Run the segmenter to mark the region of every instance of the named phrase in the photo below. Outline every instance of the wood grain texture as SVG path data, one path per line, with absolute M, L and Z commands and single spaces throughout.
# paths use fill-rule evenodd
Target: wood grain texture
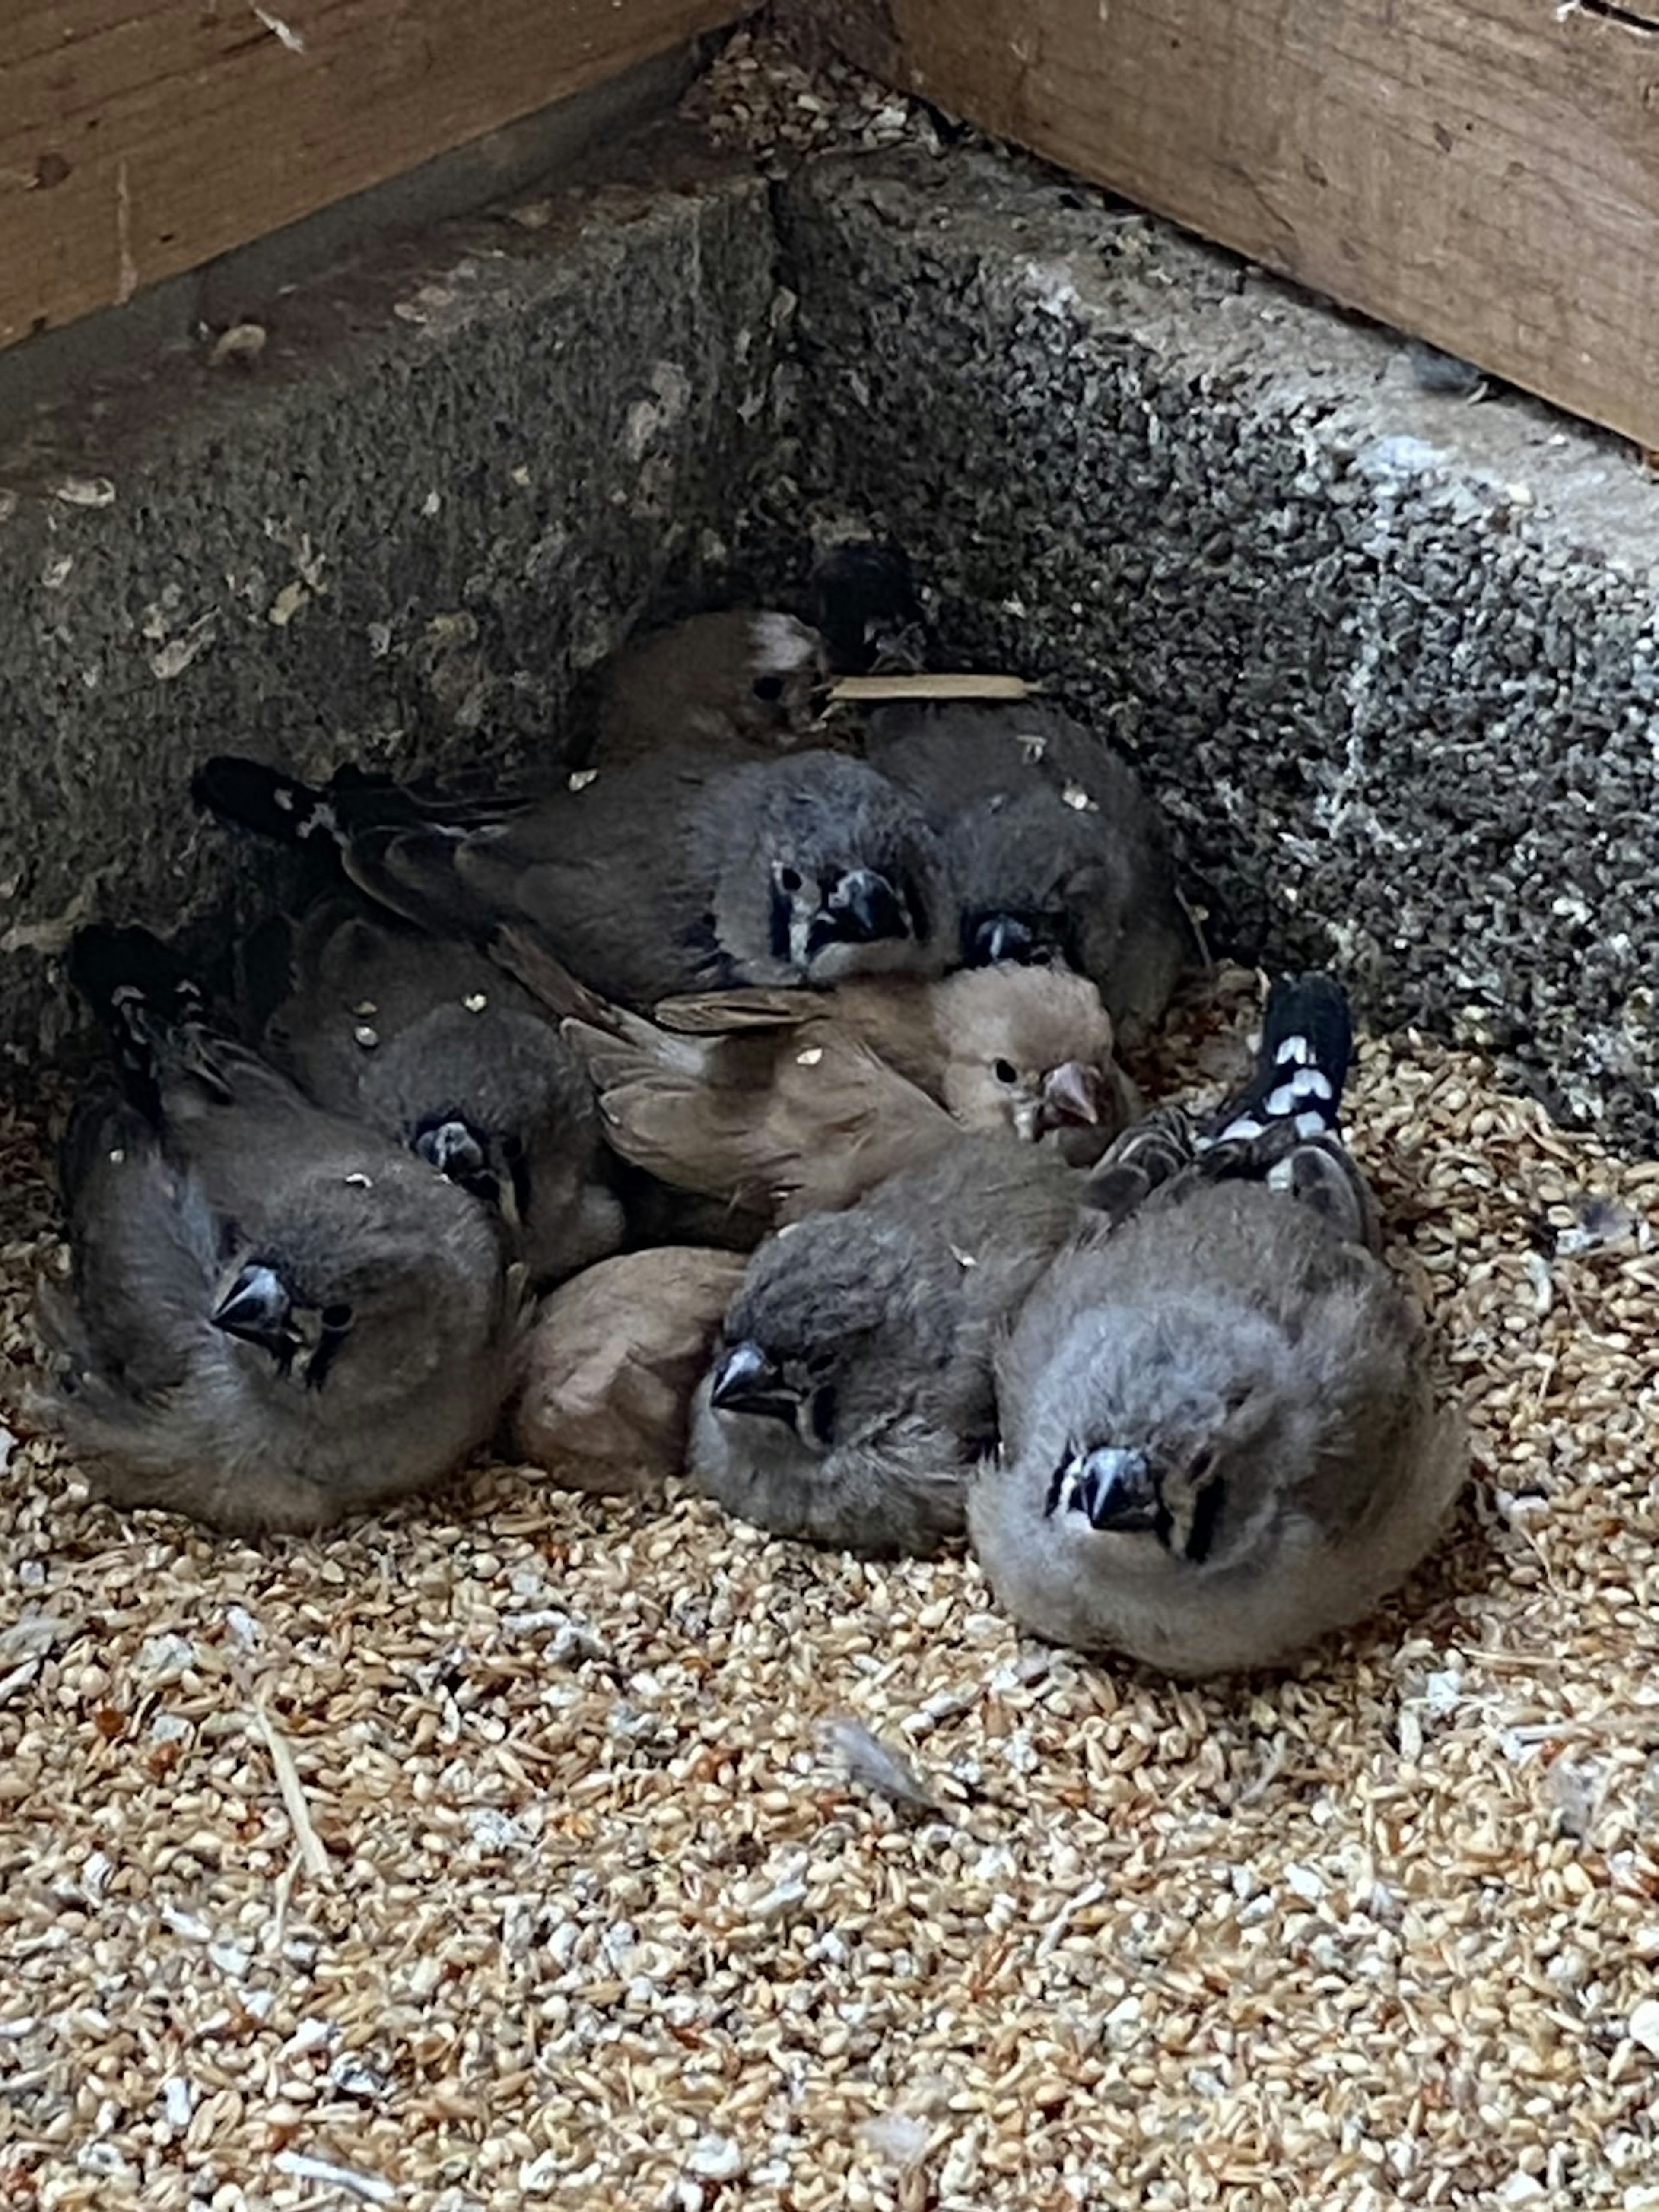
M 1659 439 L 1659 0 L 1633 9 L 1544 0 L 890 0 L 890 27 L 852 14 L 842 43 L 869 67 L 899 68 L 900 81 L 945 109 L 1018 142 L 1300 283 L 1433 343 L 1652 447 Z
M 104 306 L 398 173 L 744 13 L 744 0 L 13 0 L 0 9 L 0 346 Z

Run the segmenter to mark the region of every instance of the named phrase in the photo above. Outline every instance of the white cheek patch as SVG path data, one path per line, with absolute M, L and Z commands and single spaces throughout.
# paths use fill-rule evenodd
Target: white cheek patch
M 751 632 L 756 665 L 764 672 L 789 673 L 809 666 L 816 658 L 815 635 L 793 617 L 776 611 L 763 611 L 754 617 Z

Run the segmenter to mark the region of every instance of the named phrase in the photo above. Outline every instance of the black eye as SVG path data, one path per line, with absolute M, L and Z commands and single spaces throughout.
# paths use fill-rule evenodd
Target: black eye
M 330 1305 L 323 1309 L 320 1316 L 323 1328 L 331 1334 L 341 1334 L 349 1328 L 353 1319 L 353 1309 L 349 1304 L 341 1303 Z
M 1018 1080 L 1018 1072 L 1013 1064 L 1005 1058 L 999 1058 L 994 1064 L 994 1075 L 1000 1083 L 1006 1085 L 1012 1085 Z
M 777 879 L 780 888 L 787 893 L 793 894 L 801 888 L 802 879 L 799 872 L 793 867 L 784 866 L 779 872 Z
M 769 675 L 755 678 L 751 687 L 753 696 L 757 700 L 769 704 L 777 703 L 782 697 L 785 687 L 784 679 L 780 676 Z

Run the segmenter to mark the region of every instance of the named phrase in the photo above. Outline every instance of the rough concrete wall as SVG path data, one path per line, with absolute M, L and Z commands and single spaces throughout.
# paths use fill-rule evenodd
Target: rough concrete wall
M 1048 674 L 1137 757 L 1176 819 L 1224 943 L 1293 959 L 1335 960 L 1376 1019 L 1416 1019 L 1496 1047 L 1547 1096 L 1650 1147 L 1659 1127 L 1659 1056 L 1651 985 L 1659 961 L 1659 820 L 1656 820 L 1656 577 L 1659 573 L 1659 495 L 1627 450 L 1510 398 L 1474 406 L 1418 392 L 1390 337 L 1352 324 L 1036 167 L 963 150 L 940 161 L 903 153 L 818 165 L 799 178 L 781 206 L 790 281 L 800 292 L 802 488 L 864 507 L 907 542 L 942 591 L 946 634 L 983 658 Z
M 473 220 L 377 252 L 368 267 L 274 303 L 264 353 L 242 370 L 180 351 L 93 403 L 21 425 L 0 456 L 0 1041 L 24 1067 L 58 1038 L 69 1017 L 54 957 L 75 922 L 94 910 L 171 927 L 258 885 L 258 860 L 193 816 L 185 794 L 192 766 L 210 750 L 247 748 L 320 773 L 348 757 L 453 774 L 474 759 L 511 770 L 549 754 L 575 675 L 611 648 L 670 573 L 723 555 L 723 537 L 767 438 L 775 344 L 775 244 L 764 186 L 751 178 L 670 172 L 660 149 L 643 157 L 655 188 L 619 183 L 539 203 L 532 221 Z

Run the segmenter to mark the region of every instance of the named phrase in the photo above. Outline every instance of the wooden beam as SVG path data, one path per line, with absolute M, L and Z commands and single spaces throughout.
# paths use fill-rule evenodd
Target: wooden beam
M 750 0 L 14 0 L 0 10 L 0 346 L 111 303 L 410 168 L 741 14 Z
M 1462 356 L 1568 410 L 1659 447 L 1659 0 L 890 0 L 888 21 L 873 21 L 869 0 L 846 12 L 825 0 L 825 20 L 854 57 L 932 100 L 1328 296 Z

